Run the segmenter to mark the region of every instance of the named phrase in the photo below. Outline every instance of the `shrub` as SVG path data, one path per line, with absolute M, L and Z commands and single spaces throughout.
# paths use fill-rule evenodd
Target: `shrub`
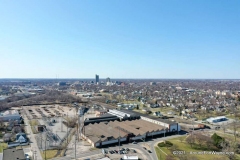
M 221 144 L 224 140 L 225 142 L 225 139 L 215 133 L 211 136 L 211 138 L 213 141 L 213 143 L 216 147 L 221 148 Z
M 170 141 L 166 141 L 164 142 L 158 143 L 158 147 L 172 147 L 173 145 Z
M 172 145 L 174 144 L 169 141 L 165 141 L 165 144 L 169 147 L 174 146 Z

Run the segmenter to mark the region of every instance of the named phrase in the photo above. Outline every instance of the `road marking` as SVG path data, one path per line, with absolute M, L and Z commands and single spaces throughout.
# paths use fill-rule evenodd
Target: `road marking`
M 158 147 L 166 156 L 167 154 L 165 152 Z

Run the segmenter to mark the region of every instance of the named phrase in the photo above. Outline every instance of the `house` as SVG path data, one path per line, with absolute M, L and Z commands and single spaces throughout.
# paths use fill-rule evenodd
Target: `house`
M 20 133 L 16 134 L 16 142 L 22 143 L 26 143 L 28 141 L 27 137 L 25 133 Z
M 155 108 L 159 107 L 159 104 L 147 104 L 147 107 Z

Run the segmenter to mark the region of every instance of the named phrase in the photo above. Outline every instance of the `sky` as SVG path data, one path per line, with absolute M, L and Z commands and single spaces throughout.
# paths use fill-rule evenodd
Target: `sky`
M 234 0 L 149 0 L 69 0 L 40 0 L 20 0 L 0 0 L 0 78 L 94 78 L 96 74 L 100 75 L 100 79 L 108 77 L 113 78 L 119 78 L 194 79 L 240 79 L 240 0 Z

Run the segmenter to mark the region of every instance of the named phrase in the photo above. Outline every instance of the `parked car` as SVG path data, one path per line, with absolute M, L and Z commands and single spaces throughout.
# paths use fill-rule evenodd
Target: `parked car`
M 147 150 L 144 146 L 143 149 Z
M 106 149 L 102 149 L 105 154 L 108 154 L 108 150 Z
M 134 153 L 137 153 L 136 150 L 133 150 Z
M 149 150 L 148 151 L 149 153 L 153 153 Z

